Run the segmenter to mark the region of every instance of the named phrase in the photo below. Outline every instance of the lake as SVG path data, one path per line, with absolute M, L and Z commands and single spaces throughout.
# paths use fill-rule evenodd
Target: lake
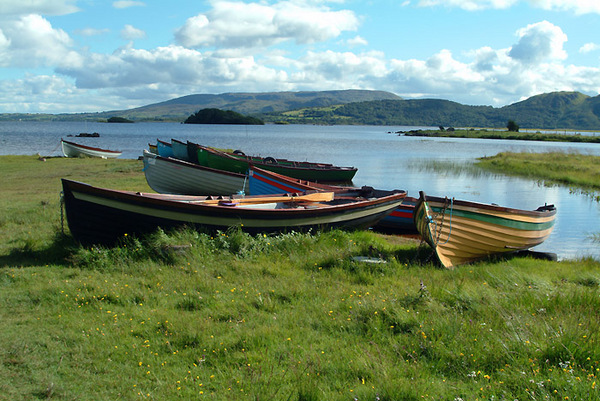
M 421 128 L 400 126 L 323 126 L 287 125 L 243 126 L 189 125 L 174 123 L 150 123 L 116 124 L 81 122 L 0 122 L 0 154 L 61 156 L 60 139 L 83 132 L 100 134 L 100 138 L 69 138 L 74 141 L 86 145 L 122 151 L 122 158 L 138 158 L 149 143 L 174 138 L 210 146 L 243 150 L 247 154 L 330 163 L 358 167 L 358 172 L 353 181 L 356 186 L 368 185 L 384 189 L 403 189 L 416 198 L 421 190 L 430 195 L 498 204 L 502 206 L 523 209 L 534 209 L 546 203 L 556 205 L 558 211 L 555 228 L 549 239 L 535 250 L 557 253 L 560 259 L 591 256 L 600 260 L 600 243 L 592 241 L 592 236 L 600 232 L 600 204 L 590 196 L 574 193 L 564 186 L 545 186 L 535 181 L 481 172 L 470 168 L 478 157 L 494 155 L 502 151 L 525 152 L 541 152 L 558 151 L 600 155 L 600 145 L 594 144 L 448 138 L 399 137 L 395 132 Z

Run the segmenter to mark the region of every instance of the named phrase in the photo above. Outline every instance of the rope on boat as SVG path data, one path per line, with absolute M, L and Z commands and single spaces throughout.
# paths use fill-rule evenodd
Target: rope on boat
M 442 245 L 446 244 L 449 240 L 451 235 L 452 227 L 453 203 L 454 199 L 453 197 L 450 201 L 446 196 L 445 200 L 444 205 L 441 212 L 442 216 L 440 224 L 438 225 L 435 219 L 437 215 L 430 220 L 435 226 L 434 232 L 437 234 L 435 239 L 432 238 L 435 245 Z M 442 233 L 446 212 L 448 208 L 448 204 L 450 204 L 449 230 L 448 236 L 445 242 L 440 244 L 440 237 Z
M 247 173 L 244 177 L 244 180 L 242 190 L 241 190 L 237 193 L 240 195 L 245 195 L 246 183 L 247 183 L 248 175 Z
M 65 205 L 64 197 L 64 193 L 65 192 L 61 191 L 59 197 L 59 204 L 61 220 L 61 230 L 63 235 L 65 234 L 64 227 L 64 203 Z

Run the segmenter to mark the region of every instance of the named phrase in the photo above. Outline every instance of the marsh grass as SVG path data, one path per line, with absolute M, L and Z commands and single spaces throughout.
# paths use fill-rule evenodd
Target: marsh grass
M 600 188 L 600 157 L 575 153 L 562 152 L 540 153 L 526 153 L 502 152 L 495 156 L 480 158 L 476 165 L 489 171 L 546 181 L 550 183 L 569 186 L 575 191 L 590 194 L 599 201 L 600 197 L 594 195 Z
M 39 172 L 26 184 L 45 188 L 21 201 L 10 201 L 22 190 L 13 182 L 10 196 L 2 193 L 2 209 L 14 208 L 2 229 L 0 256 L 0 378 L 0 399 L 68 399 L 89 400 L 110 399 L 399 400 L 598 399 L 600 280 L 599 262 L 589 259 L 555 262 L 524 258 L 504 258 L 445 271 L 432 263 L 428 251 L 413 240 L 389 237 L 366 231 L 251 236 L 235 228 L 220 233 L 200 233 L 185 229 L 169 232 L 158 231 L 144 238 L 123 237 L 118 246 L 82 248 L 60 230 L 58 200 L 48 212 L 39 203 L 40 199 L 55 199 L 58 185 Z M 69 172 L 77 179 L 143 191 L 145 183 L 137 170 L 112 171 L 114 164 L 98 163 L 88 171 L 90 159 L 71 164 L 71 160 L 58 160 L 47 172 L 57 176 Z M 369 256 L 387 263 L 358 262 L 354 256 Z M 0 165 L 20 161 L 0 158 Z M 136 167 L 138 162 L 116 161 Z M 14 237 L 4 229 L 9 224 Z
M 593 135 L 584 135 L 570 131 L 562 132 L 556 131 L 552 133 L 532 132 L 515 132 L 499 130 L 477 129 L 458 129 L 454 130 L 422 130 L 406 132 L 402 134 L 408 136 L 431 137 L 471 138 L 498 140 L 520 140 L 533 141 L 556 142 L 598 143 L 600 142 L 600 137 Z

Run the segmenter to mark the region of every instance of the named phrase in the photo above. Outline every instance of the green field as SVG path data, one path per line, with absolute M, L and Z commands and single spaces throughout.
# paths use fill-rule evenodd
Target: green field
M 124 238 L 119 247 L 85 249 L 74 243 L 60 217 L 60 177 L 66 177 L 101 186 L 148 191 L 140 160 L 54 159 L 43 161 L 31 156 L 2 156 L 3 189 L 0 193 L 0 378 L 0 400 L 169 400 L 174 399 L 259 400 L 599 400 L 600 346 L 600 262 L 588 259 L 554 262 L 525 258 L 502 259 L 446 270 L 433 263 L 430 250 L 415 240 L 362 232 L 334 232 L 272 236 L 250 236 L 235 230 L 212 235 L 183 230 L 171 233 L 158 232 L 144 239 Z M 353 259 L 357 256 L 369 256 L 385 263 L 365 263 Z

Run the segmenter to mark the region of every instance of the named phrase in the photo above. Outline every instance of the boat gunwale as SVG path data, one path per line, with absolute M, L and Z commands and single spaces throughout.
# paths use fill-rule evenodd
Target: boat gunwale
M 260 161 L 251 160 L 252 156 L 245 155 L 240 157 L 235 156 L 207 146 L 196 144 L 199 149 L 206 151 L 216 156 L 232 161 L 244 162 L 248 163 L 248 166 L 273 166 L 281 169 L 290 170 L 319 172 L 326 171 L 336 172 L 337 171 L 352 172 L 356 173 L 359 169 L 355 167 L 339 166 L 331 164 L 310 162 L 294 161 L 284 159 L 287 161 L 298 165 L 275 164 L 271 164 Z
M 201 165 L 187 161 L 173 157 L 167 157 L 158 155 L 153 153 L 148 150 L 144 149 L 143 152 L 143 157 L 150 159 L 155 159 L 165 163 L 181 165 L 182 166 L 188 168 L 210 172 L 217 174 L 221 174 L 226 175 L 233 177 L 244 179 L 246 176 L 245 174 L 237 173 L 224 170 L 217 169 L 210 167 Z
M 234 206 L 214 204 L 204 204 L 198 201 L 205 199 L 214 199 L 214 197 L 161 194 L 119 190 L 96 187 L 86 183 L 62 178 L 63 184 L 67 186 L 71 192 L 79 192 L 130 204 L 147 205 L 164 210 L 172 210 L 186 212 L 193 212 L 193 214 L 206 214 L 206 212 L 229 215 L 238 214 L 241 209 Z M 309 214 L 316 216 L 339 213 L 356 209 L 367 209 L 390 203 L 402 202 L 407 194 L 402 191 L 375 199 L 357 200 L 353 202 L 335 205 L 328 205 L 322 208 L 306 209 L 297 208 L 289 209 L 274 209 L 267 212 L 263 209 L 243 208 L 243 213 L 253 218 L 259 216 L 273 218 L 286 215 Z M 225 202 L 235 202 L 235 198 L 220 197 Z M 269 195 L 264 195 L 264 199 L 268 199 Z M 293 197 L 290 197 L 290 202 L 294 201 Z M 199 202 L 190 203 L 195 200 Z
M 461 200 L 425 195 L 424 201 L 428 203 L 431 208 L 433 203 L 445 204 L 449 202 L 451 206 L 465 207 L 477 209 L 482 209 L 486 211 L 494 211 L 508 214 L 509 215 L 523 215 L 531 217 L 537 217 L 554 216 L 557 210 L 553 204 L 541 206 L 536 210 L 527 210 L 507 207 L 486 203 L 482 203 L 471 201 Z M 477 213 L 476 211 L 472 211 L 473 213 Z M 421 201 L 422 197 L 418 199 Z
M 65 140 L 61 138 L 61 142 L 72 146 L 76 148 L 80 148 L 88 150 L 106 153 L 114 154 L 118 154 L 118 155 L 122 154 L 122 151 L 118 151 L 105 149 L 101 148 L 84 145 L 69 141 Z

